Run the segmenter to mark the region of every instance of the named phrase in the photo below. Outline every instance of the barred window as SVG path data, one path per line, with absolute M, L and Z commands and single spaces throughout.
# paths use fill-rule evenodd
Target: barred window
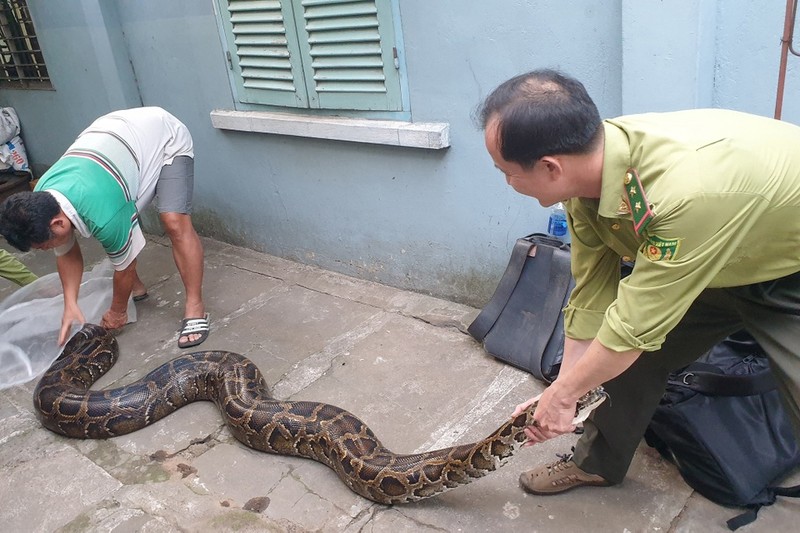
M 48 74 L 43 55 L 38 42 L 26 0 L 0 0 L 0 87 L 5 88 L 28 89 L 52 89 L 52 85 Z

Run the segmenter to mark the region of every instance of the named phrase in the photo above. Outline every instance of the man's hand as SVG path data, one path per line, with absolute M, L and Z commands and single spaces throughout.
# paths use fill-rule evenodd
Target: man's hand
M 634 349 L 622 352 L 611 351 L 595 339 L 588 344 L 584 341 L 573 341 L 565 342 L 565 355 L 568 347 L 580 356 L 574 358 L 571 366 L 559 373 L 559 377 L 540 395 L 534 415 L 534 425 L 526 427 L 525 433 L 529 440 L 528 444 L 535 444 L 574 430 L 573 422 L 578 400 L 586 393 L 619 375 L 630 367 L 641 354 L 642 350 Z M 530 404 L 535 398 L 518 407 L 516 412 L 522 412 L 520 408 Z
M 540 394 L 531 398 L 525 402 L 517 405 L 515 411 L 512 413 L 511 418 L 515 418 L 524 411 L 531 405 L 539 400 L 542 394 Z
M 592 340 L 576 340 L 569 338 L 565 338 L 565 346 L 560 371 L 560 375 L 567 374 L 575 364 L 583 355 L 591 344 Z M 525 433 L 538 434 L 535 438 L 528 434 L 530 440 L 524 445 L 528 446 L 570 431 L 574 431 L 574 427 L 571 423 L 574 417 L 574 413 L 576 405 L 572 405 L 570 408 L 571 415 L 568 420 L 570 426 L 564 429 L 565 426 L 559 425 L 559 427 L 565 430 L 555 432 L 553 427 L 548 426 L 548 435 L 545 439 L 544 427 L 540 425 L 537 427 L 533 426 L 529 426 Z M 545 394 L 540 394 L 517 406 L 512 416 L 512 418 L 517 416 L 535 402 L 539 401 Z M 541 410 L 542 403 L 540 403 L 536 411 L 535 420 L 540 421 L 545 417 L 544 410 Z M 553 396 L 552 390 L 545 399 L 547 402 Z M 548 424 L 551 424 L 551 415 L 547 415 Z M 545 393 L 550 389 L 548 388 Z
M 113 330 L 122 328 L 128 321 L 128 317 L 126 312 L 120 313 L 110 309 L 102 316 L 101 326 L 108 330 Z
M 538 404 L 534 414 L 534 425 L 526 427 L 525 433 L 528 438 L 528 445 L 532 445 L 575 430 L 573 422 L 578 399 L 565 396 L 557 385 L 557 380 L 538 397 Z
M 59 346 L 63 346 L 70 336 L 72 325 L 76 323 L 82 326 L 85 322 L 85 319 L 79 307 L 76 305 L 69 305 L 65 306 L 58 342 Z

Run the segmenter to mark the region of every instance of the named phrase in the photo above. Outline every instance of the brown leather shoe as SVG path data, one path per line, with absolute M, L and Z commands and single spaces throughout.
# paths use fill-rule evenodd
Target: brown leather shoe
M 519 483 L 526 492 L 538 495 L 547 495 L 560 493 L 581 486 L 610 486 L 611 484 L 602 477 L 598 475 L 585 472 L 578 467 L 572 459 L 572 454 L 567 454 L 560 457 L 559 461 L 524 472 L 519 476 Z

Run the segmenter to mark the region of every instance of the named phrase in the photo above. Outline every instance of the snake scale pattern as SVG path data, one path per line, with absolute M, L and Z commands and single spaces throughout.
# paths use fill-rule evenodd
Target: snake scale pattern
M 281 401 L 273 399 L 257 366 L 241 355 L 225 351 L 203 351 L 185 354 L 159 367 L 131 385 L 105 390 L 89 390 L 92 384 L 113 366 L 118 356 L 118 346 L 115 337 L 100 326 L 87 324 L 70 339 L 59 357 L 41 379 L 34 392 L 35 411 L 43 425 L 54 432 L 73 438 L 103 439 L 130 433 L 153 423 L 192 401 L 215 401 L 234 437 L 250 448 L 271 453 L 309 458 L 329 466 L 351 490 L 364 497 L 382 504 L 398 504 L 427 498 L 479 478 L 501 466 L 525 440 L 524 427 L 532 423 L 535 406 L 507 421 L 482 441 L 424 453 L 401 455 L 386 449 L 365 423 L 347 411 L 329 404 L 306 401 Z M 578 418 L 583 418 L 606 397 L 601 388 L 582 398 L 577 410 Z

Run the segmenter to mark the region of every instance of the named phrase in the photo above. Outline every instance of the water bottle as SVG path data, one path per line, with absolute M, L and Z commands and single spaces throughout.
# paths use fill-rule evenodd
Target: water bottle
M 561 240 L 564 240 L 567 235 L 568 227 L 567 228 L 566 212 L 562 202 L 559 202 L 552 207 L 549 219 L 547 232 L 548 234 Z

